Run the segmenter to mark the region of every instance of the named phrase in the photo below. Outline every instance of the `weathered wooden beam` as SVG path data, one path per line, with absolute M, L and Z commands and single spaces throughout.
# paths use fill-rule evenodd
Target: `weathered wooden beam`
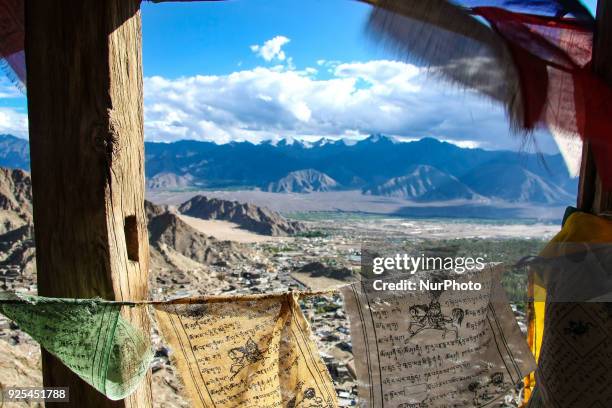
M 28 103 L 35 232 L 39 294 L 46 296 L 130 300 L 144 299 L 148 296 L 147 280 L 149 251 L 144 208 L 144 154 L 141 19 L 138 0 L 26 0 L 26 58 L 28 74 Z M 70 407 L 151 407 L 150 375 L 133 395 L 123 401 L 113 403 L 82 381 L 49 354 L 43 353 L 43 376 L 45 386 L 70 386 Z M 148 333 L 148 319 L 144 307 L 124 311 L 126 318 Z
M 604 190 L 598 175 L 593 157 L 591 145 L 587 142 L 583 148 L 583 159 L 580 178 L 578 197 L 578 207 L 583 210 L 587 211 L 591 211 L 597 214 L 612 212 L 612 192 Z M 612 0 L 599 0 L 597 6 L 597 23 L 594 41 L 593 56 L 593 71 L 612 86 Z

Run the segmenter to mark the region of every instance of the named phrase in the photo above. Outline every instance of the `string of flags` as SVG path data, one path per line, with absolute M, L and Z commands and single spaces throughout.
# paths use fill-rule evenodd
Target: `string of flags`
M 528 340 L 520 331 L 501 282 L 503 266 L 490 264 L 483 269 L 453 276 L 459 283 L 476 282 L 482 290 L 377 291 L 370 280 L 355 281 L 329 291 L 310 291 L 255 295 L 209 296 L 161 301 L 117 302 L 98 299 L 54 299 L 15 293 L 0 293 L 0 311 L 80 377 L 113 401 L 128 396 L 145 376 L 153 359 L 149 335 L 132 326 L 124 317 L 127 308 L 152 307 L 162 334 L 172 350 L 174 361 L 193 406 L 337 407 L 337 398 L 331 378 L 321 357 L 299 304 L 300 299 L 340 292 L 350 324 L 360 405 L 374 407 L 442 407 L 453 401 L 462 406 L 484 407 L 501 398 L 523 381 L 523 399 L 530 406 L 564 407 L 568 401 L 600 403 L 612 399 L 608 385 L 612 380 L 612 362 L 606 357 L 612 353 L 610 294 L 612 290 L 611 262 L 612 221 L 576 211 L 566 219 L 562 231 L 550 242 L 541 255 L 529 261 L 531 286 Z M 453 271 L 424 271 L 412 275 L 394 274 L 384 277 L 386 283 L 435 277 L 439 280 Z
M 326 291 L 234 296 L 209 296 L 166 301 L 118 302 L 99 300 L 52 299 L 28 295 L 4 293 L 0 299 L 0 312 L 16 322 L 21 328 L 84 380 L 113 400 L 127 397 L 145 376 L 153 357 L 149 337 L 122 317 L 122 308 L 152 307 L 163 336 L 173 351 L 173 358 L 193 407 L 212 407 L 256 406 L 265 407 L 337 407 L 337 397 L 331 378 L 312 337 L 309 325 L 297 302 L 302 298 L 332 293 Z M 535 368 L 535 362 L 499 283 L 501 268 L 490 266 L 481 271 L 462 275 L 461 279 L 477 281 L 483 286 L 477 293 L 449 291 L 415 292 L 378 292 L 366 281 L 348 283 L 338 289 L 344 298 L 351 327 L 351 336 L 356 359 L 360 401 L 367 406 L 399 407 L 408 404 L 424 407 L 444 406 L 449 399 L 479 406 L 501 397 Z

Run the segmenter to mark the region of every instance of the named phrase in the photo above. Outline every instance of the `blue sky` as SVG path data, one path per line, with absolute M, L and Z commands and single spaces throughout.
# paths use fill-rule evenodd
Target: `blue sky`
M 259 65 L 261 61 L 253 54 L 246 52 L 251 44 L 259 44 L 278 35 L 289 37 L 292 42 L 286 48 L 298 66 L 312 65 L 318 60 L 362 61 L 395 57 L 369 41 L 363 30 L 371 7 L 363 3 L 345 0 L 232 0 L 227 2 L 164 3 L 160 4 L 143 3 L 144 63 L 145 75 L 161 75 L 173 77 L 201 74 L 226 74 L 238 69 Z M 596 0 L 586 0 L 585 4 L 594 12 Z
M 145 75 L 162 75 L 171 77 L 195 75 L 204 73 L 217 75 L 226 74 L 235 70 L 255 67 L 263 61 L 248 49 L 252 44 L 261 44 L 274 37 L 280 35 L 290 38 L 291 42 L 285 47 L 298 67 L 316 64 L 317 60 L 365 61 L 385 56 L 377 48 L 365 40 L 363 29 L 370 9 L 369 5 L 345 0 L 233 0 L 222 3 L 189 3 L 143 4 L 144 62 Z
M 521 147 L 519 139 L 509 135 L 507 123 L 501 109 L 467 92 L 460 92 L 426 77 L 418 68 L 400 61 L 372 41 L 364 31 L 370 7 L 359 2 L 343 0 L 234 0 L 226 2 L 165 3 L 161 4 L 142 3 L 145 88 L 145 133 L 148 140 L 169 141 L 188 138 L 226 142 L 234 140 L 256 141 L 286 137 L 313 139 L 324 137 L 363 138 L 369 133 L 382 132 L 408 140 L 429 136 L 452 141 L 464 146 L 479 146 L 492 149 Z M 24 137 L 27 132 L 25 101 L 4 78 L 0 82 L 0 133 L 13 133 Z M 556 150 L 549 137 L 540 137 L 539 147 L 547 152 Z M 585 2 L 593 9 L 595 0 Z

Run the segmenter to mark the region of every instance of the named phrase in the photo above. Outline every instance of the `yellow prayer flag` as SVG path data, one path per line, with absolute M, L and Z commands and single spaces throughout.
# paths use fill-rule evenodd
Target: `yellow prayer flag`
M 198 407 L 308 407 L 337 407 L 337 402 L 335 390 L 330 376 L 310 335 L 310 330 L 297 302 L 297 294 L 290 294 L 235 297 L 212 297 L 179 301 L 154 306 L 161 330 L 173 350 L 175 361 L 193 406 Z
M 603 396 L 602 393 L 593 392 L 594 388 L 607 375 L 600 375 L 596 369 L 584 360 L 578 365 L 572 364 L 572 358 L 582 359 L 589 356 L 595 360 L 599 359 L 596 353 L 592 353 L 592 345 L 582 340 L 604 332 L 610 324 L 600 318 L 608 313 L 605 305 L 593 303 L 584 303 L 586 299 L 579 298 L 595 288 L 605 291 L 606 283 L 593 281 L 604 277 L 607 263 L 605 259 L 610 251 L 606 244 L 612 242 L 612 221 L 587 213 L 575 212 L 567 218 L 562 229 L 540 253 L 541 259 L 553 261 L 555 270 L 530 274 L 529 289 L 529 297 L 534 300 L 528 305 L 528 343 L 540 367 L 538 375 L 531 373 L 525 380 L 524 405 L 531 402 L 531 406 L 537 378 L 548 383 L 547 390 L 540 390 L 538 400 L 547 397 L 550 401 L 552 393 L 564 400 L 564 394 L 556 391 L 564 389 L 582 402 L 587 389 L 589 394 Z M 560 369 L 568 375 L 570 371 L 574 373 L 574 377 L 581 377 L 580 381 L 574 380 L 572 389 L 562 384 L 553 384 L 553 378 Z M 560 294 L 557 299 L 550 299 L 547 290 L 551 284 L 550 279 Z M 553 356 L 565 349 L 570 351 L 563 356 L 564 362 Z M 541 352 L 546 352 L 547 360 L 544 365 L 540 362 Z M 591 379 L 578 375 L 578 367 L 584 374 L 588 372 Z M 581 302 L 571 302 L 573 296 Z M 583 326 L 588 333 L 581 334 Z M 543 344 L 544 337 L 548 338 L 547 344 Z M 573 366 L 575 370 L 562 370 Z M 601 269 L 603 273 L 598 273 L 597 269 Z

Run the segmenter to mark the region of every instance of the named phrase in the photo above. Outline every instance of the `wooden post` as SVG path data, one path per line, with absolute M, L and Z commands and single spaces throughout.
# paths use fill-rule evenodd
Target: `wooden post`
M 141 20 L 138 0 L 26 0 L 26 50 L 30 144 L 38 282 L 39 294 L 46 296 L 89 298 L 98 296 L 106 299 L 136 300 L 148 297 L 147 279 L 149 250 L 144 207 L 144 160 Z M 151 407 L 150 375 L 133 395 L 123 401 L 112 402 L 82 381 L 48 353 L 43 353 L 43 376 L 45 386 L 70 386 L 70 407 Z M 148 334 L 148 316 L 143 307 L 124 311 L 124 316 Z
M 588 142 L 583 145 L 583 154 L 578 195 L 578 208 L 585 211 L 591 211 L 597 214 L 608 213 L 612 212 L 612 192 L 604 191 L 601 181 L 598 176 L 590 144 Z M 594 72 L 612 86 L 612 0 L 599 0 L 597 6 L 597 21 L 593 52 L 593 66 Z

